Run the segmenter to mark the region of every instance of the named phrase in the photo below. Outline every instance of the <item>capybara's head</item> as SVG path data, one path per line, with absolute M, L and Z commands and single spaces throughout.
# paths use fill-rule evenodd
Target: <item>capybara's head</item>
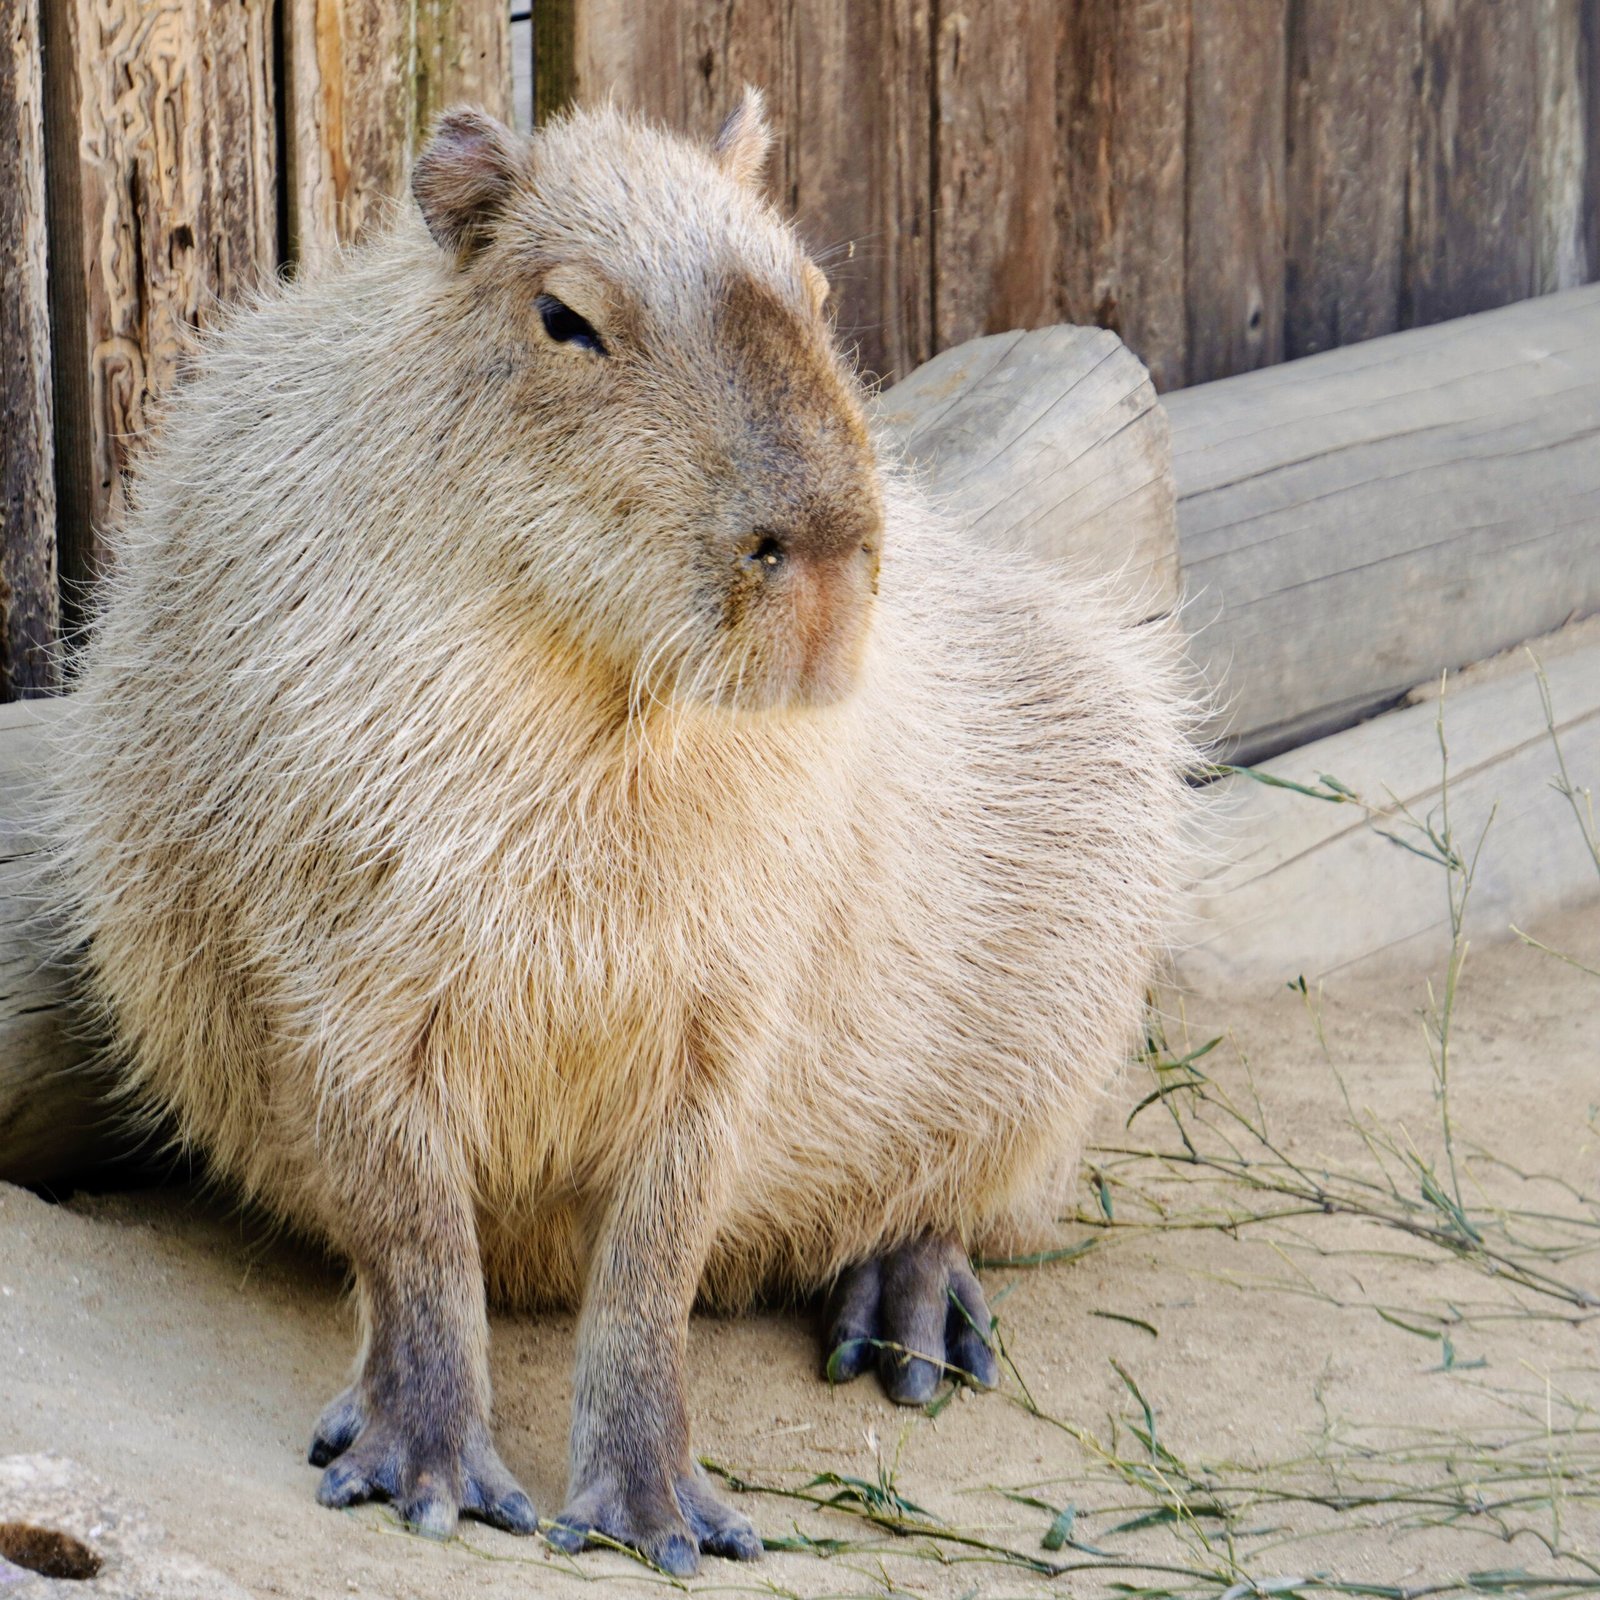
M 883 526 L 881 487 L 857 382 L 835 346 L 824 277 L 758 187 L 770 139 L 758 94 L 750 90 L 711 144 L 675 138 L 609 110 L 576 112 L 522 138 L 478 110 L 454 109 L 441 117 L 412 174 L 412 190 L 439 252 L 444 296 L 456 302 L 461 327 L 498 348 L 482 351 L 487 392 L 443 399 L 472 407 L 498 436 L 493 456 L 527 466 L 510 476 L 530 502 L 519 568 L 542 613 L 626 675 L 637 693 L 758 709 L 831 703 L 854 686 L 870 625 Z

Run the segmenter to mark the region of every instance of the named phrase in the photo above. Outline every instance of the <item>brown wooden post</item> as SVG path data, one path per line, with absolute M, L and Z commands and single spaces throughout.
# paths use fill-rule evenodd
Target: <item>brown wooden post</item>
M 1286 202 L 1286 283 L 1284 356 L 1293 358 L 1393 331 L 1398 325 L 1404 262 L 1413 88 L 1420 47 L 1421 0 L 1368 0 L 1354 7 L 1345 0 L 1296 0 L 1289 10 Z
M 0 699 L 8 700 L 52 686 L 56 678 L 55 648 L 59 623 L 55 538 L 55 503 L 48 301 L 42 61 L 38 0 L 0 0 Z
M 1280 361 L 1283 355 L 1286 119 L 1286 0 L 1215 0 L 1196 11 L 1188 124 L 1186 276 L 1189 339 L 1188 382 L 1197 383 Z
M 1186 130 L 1192 23 L 1189 0 L 1080 0 L 1067 11 L 1060 65 L 1057 127 L 1064 169 L 1056 197 L 1056 225 L 1060 243 L 1060 319 L 1110 328 L 1145 362 L 1158 389 L 1172 389 L 1186 381 L 1188 336 L 1185 291 Z
M 941 348 L 979 334 L 1044 325 L 1055 319 L 1058 272 L 1055 199 L 1060 167 L 1056 123 L 1056 65 L 1062 38 L 1064 10 L 1041 0 L 1001 0 L 986 6 L 938 6 L 936 36 L 934 283 L 936 344 Z
M 194 330 L 211 325 L 223 304 L 274 271 L 278 259 L 272 0 L 51 0 L 47 7 L 47 112 L 52 305 L 57 343 L 56 408 L 61 570 L 69 612 L 101 562 L 100 534 L 121 502 L 123 473 L 152 414 L 152 402 L 174 382 Z
M 408 171 L 434 115 L 454 102 L 472 102 L 509 121 L 511 115 L 510 8 L 501 0 L 283 0 L 288 253 L 298 267 L 314 270 L 383 220 L 390 203 L 402 199 Z
M 1533 294 L 1536 280 L 1535 163 L 1538 79 L 1535 6 L 1529 3 L 1488 5 L 1476 0 L 1426 0 L 1422 10 L 1420 66 L 1411 161 L 1408 248 L 1402 315 L 1404 325 L 1431 323 L 1506 304 Z

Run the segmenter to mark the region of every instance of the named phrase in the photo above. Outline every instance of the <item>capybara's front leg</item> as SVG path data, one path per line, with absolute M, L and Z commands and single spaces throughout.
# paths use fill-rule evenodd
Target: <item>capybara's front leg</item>
M 475 1224 L 464 1176 L 434 1129 L 421 1118 L 407 1127 L 349 1129 L 334 1138 L 361 1146 L 332 1153 L 323 1168 L 342 1175 L 327 1201 L 331 1231 L 351 1258 L 356 1273 L 362 1340 L 357 1379 L 323 1411 L 315 1429 L 309 1459 L 325 1469 L 317 1492 L 322 1504 L 336 1508 L 371 1499 L 390 1499 L 404 1522 L 420 1533 L 446 1538 L 463 1512 L 513 1532 L 531 1533 L 538 1523 L 533 1506 L 492 1445 L 484 1288 Z
M 660 1134 L 625 1176 L 596 1228 L 579 1329 L 567 1505 L 548 1536 L 560 1547 L 574 1552 L 598 1536 L 629 1545 L 668 1573 L 683 1577 L 696 1571 L 700 1552 L 745 1559 L 759 1556 L 762 1544 L 748 1520 L 724 1504 L 690 1454 L 685 1375 L 688 1322 L 712 1232 L 715 1197 L 712 1174 L 725 1163 L 716 1151 L 709 1121 L 688 1110 L 662 1119 Z

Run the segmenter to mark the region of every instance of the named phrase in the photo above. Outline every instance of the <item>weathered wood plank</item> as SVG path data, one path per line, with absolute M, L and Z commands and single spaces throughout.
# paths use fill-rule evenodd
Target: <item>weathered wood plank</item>
M 1585 147 L 1586 163 L 1583 204 L 1584 208 L 1583 234 L 1586 244 L 1586 257 L 1591 271 L 1600 274 L 1600 0 L 1582 0 L 1580 8 L 1580 68 L 1585 100 Z
M 1358 806 L 1323 802 L 1238 777 L 1213 786 L 1218 853 L 1192 889 L 1191 924 L 1178 967 L 1181 982 L 1203 992 L 1268 991 L 1298 978 L 1334 981 L 1360 973 L 1440 967 L 1448 957 L 1451 939 L 1445 871 L 1381 837 Z M 1568 802 L 1550 786 L 1558 771 L 1531 663 L 1512 660 L 1482 682 L 1474 671 L 1447 687 L 1442 714 L 1449 755 L 1449 819 L 1458 849 L 1469 856 L 1483 837 L 1464 930 L 1472 940 L 1509 937 L 1512 923 L 1537 936 L 1541 919 L 1573 905 L 1600 900 L 1600 881 Z M 1394 801 L 1404 802 L 1415 817 L 1440 822 L 1442 763 L 1437 734 L 1438 704 L 1432 700 L 1400 709 L 1264 764 L 1268 775 L 1314 786 L 1327 773 L 1382 810 L 1377 826 L 1418 843 Z M 1591 626 L 1577 644 L 1541 643 L 1563 756 L 1579 787 L 1600 787 L 1600 645 Z
M 59 631 L 47 257 L 42 58 L 38 0 L 0 0 L 0 701 L 50 687 L 57 676 L 52 652 Z
M 1182 562 L 1198 661 L 1219 689 L 1231 738 L 1249 760 L 1324 733 L 1451 667 L 1482 658 L 1600 608 L 1600 287 L 1592 286 L 1427 329 L 1414 330 L 1169 396 Z
M 1060 162 L 1055 66 L 1061 42 L 1063 9 L 1029 0 L 1000 0 L 984 6 L 938 6 L 935 55 L 934 330 L 937 349 L 980 335 L 1055 321 L 1059 257 L 1054 202 Z
M 471 101 L 508 120 L 512 116 L 509 7 L 498 0 L 283 0 L 288 254 L 302 269 L 315 271 L 342 245 L 354 241 L 382 220 L 390 203 L 401 196 L 411 163 L 435 114 L 456 101 Z
M 57 425 L 63 436 L 61 530 L 62 576 L 74 586 L 90 579 L 99 562 L 97 532 L 115 513 L 129 456 L 148 420 L 151 402 L 174 382 L 192 330 L 209 324 L 217 307 L 274 271 L 278 261 L 272 8 L 270 0 L 59 0 L 49 6 L 51 270 L 61 360 L 75 367 L 57 387 Z
M 1185 283 L 1188 312 L 1188 382 L 1198 383 L 1280 361 L 1283 355 L 1286 116 L 1286 0 L 1213 0 L 1194 32 L 1189 96 Z
M 1582 56 L 1582 12 L 1593 0 L 1536 0 L 1536 137 L 1534 195 L 1536 218 L 1535 290 L 1540 294 L 1575 287 L 1589 280 L 1589 258 L 1584 229 L 1584 191 L 1588 154 L 1585 146 L 1588 84 Z
M 793 202 L 797 224 L 830 276 L 840 336 L 858 349 L 862 369 L 892 381 L 926 360 L 933 351 L 928 93 L 931 65 L 928 6 L 915 0 L 882 0 L 876 5 L 849 4 L 847 0 L 807 0 L 793 8 L 794 88 L 786 108 L 793 154 Z
M 1063 169 L 1056 197 L 1060 320 L 1109 328 L 1146 364 L 1158 391 L 1178 387 L 1186 381 L 1188 328 L 1184 286 L 1186 151 L 1191 22 L 1188 0 L 1082 0 L 1065 14 L 1058 84 L 1058 131 Z
M 1407 177 L 1411 145 L 1411 90 L 1420 42 L 1419 0 L 1375 0 L 1353 7 L 1341 0 L 1297 0 L 1288 10 L 1288 144 L 1286 174 L 1286 256 L 1284 356 L 1290 359 L 1391 332 L 1398 326 L 1405 247 Z
M 510 37 L 513 124 L 519 131 L 526 132 L 532 128 L 534 121 L 534 50 L 533 23 L 531 17 L 514 18 L 511 24 Z
M 1178 558 L 1168 425 L 1146 372 L 1134 356 L 1107 330 L 1059 326 L 1043 330 L 992 335 L 944 352 L 883 396 L 878 417 L 901 440 L 909 460 L 922 469 L 938 497 L 976 536 L 1002 550 L 1022 550 L 1096 577 L 1117 575 L 1147 616 L 1171 611 L 1177 598 Z
M 1431 323 L 1506 304 L 1534 293 L 1536 260 L 1535 165 L 1538 79 L 1536 33 L 1539 8 L 1533 4 L 1485 4 L 1480 0 L 1423 0 L 1419 82 L 1415 103 L 1407 261 L 1401 324 Z

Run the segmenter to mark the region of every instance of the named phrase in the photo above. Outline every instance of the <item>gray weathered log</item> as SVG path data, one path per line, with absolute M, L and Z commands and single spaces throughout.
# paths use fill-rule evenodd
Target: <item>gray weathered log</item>
M 1118 574 L 1149 615 L 1170 611 L 1177 596 L 1177 554 L 1168 426 L 1147 372 L 1115 335 L 1100 329 L 1060 326 L 1031 332 L 990 335 L 941 353 L 883 396 L 878 411 L 942 501 L 973 533 L 1000 550 L 1023 550 L 1095 576 Z
M 1235 759 L 1253 760 L 1349 725 L 1447 668 L 1478 660 L 1600 609 L 1600 286 L 1592 286 L 1425 329 L 1409 331 L 1169 395 L 1183 575 L 1196 656 L 1226 709 L 1215 731 L 1228 733 Z
M 1302 975 L 1310 982 L 1371 972 L 1444 968 L 1452 944 L 1446 876 L 1440 865 L 1394 844 L 1384 832 L 1429 849 L 1400 809 L 1439 828 L 1443 822 L 1439 700 L 1434 696 L 1263 763 L 1258 772 L 1315 788 L 1328 775 L 1381 811 L 1373 820 L 1355 803 L 1332 803 L 1235 776 L 1211 787 L 1216 853 L 1194 886 L 1190 926 L 1177 966 L 1182 983 L 1208 994 L 1230 991 L 1270 992 Z M 1509 937 L 1513 924 L 1537 938 L 1542 918 L 1579 903 L 1600 903 L 1600 877 L 1568 800 L 1551 785 L 1559 770 L 1532 661 L 1520 650 L 1448 682 L 1441 707 L 1449 756 L 1449 821 L 1456 850 L 1470 861 L 1481 839 L 1464 932 L 1474 940 Z M 1544 663 L 1561 751 L 1571 782 L 1580 788 L 1600 789 L 1600 628 L 1591 622 L 1533 647 Z
M 1110 333 L 1061 327 L 1034 334 L 996 336 L 947 353 L 883 398 L 882 419 L 907 442 L 926 482 L 981 534 L 1003 548 L 1028 547 L 1091 573 L 1127 572 L 1133 591 L 1154 609 L 1170 609 L 1176 590 L 1176 539 L 1165 421 L 1142 368 Z M 104 1073 L 85 1068 L 86 1026 L 69 1008 L 61 970 L 50 958 L 53 931 L 38 917 L 42 896 L 36 835 L 50 744 L 71 712 L 70 699 L 0 708 L 0 1180 L 37 1181 L 70 1174 L 115 1152 L 118 1144 Z

